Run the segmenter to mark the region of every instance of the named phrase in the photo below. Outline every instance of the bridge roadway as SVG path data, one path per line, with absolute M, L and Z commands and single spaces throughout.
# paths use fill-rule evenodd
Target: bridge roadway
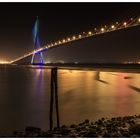
M 11 61 L 11 64 L 15 64 L 19 63 L 23 64 L 24 59 L 28 59 L 31 60 L 32 55 L 38 52 L 43 52 L 49 49 L 49 50 L 54 48 L 63 46 L 68 44 L 71 43 L 78 41 L 85 40 L 83 39 L 91 38 L 96 36 L 109 33 L 114 32 L 121 30 L 123 30 L 137 26 L 139 26 L 140 24 L 140 18 L 132 18 L 124 22 L 116 22 L 116 23 L 109 26 L 105 26 L 107 25 L 100 27 L 102 28 L 94 28 L 93 30 L 86 32 L 84 32 L 80 34 L 74 35 L 71 37 L 64 38 L 55 42 L 47 44 L 47 45 L 40 48 L 41 49 L 33 50 L 33 51 L 26 54 L 16 59 Z

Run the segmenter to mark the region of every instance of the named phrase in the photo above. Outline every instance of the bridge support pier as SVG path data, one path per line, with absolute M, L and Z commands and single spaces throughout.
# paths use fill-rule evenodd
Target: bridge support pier
M 31 64 L 34 64 L 35 55 L 39 55 L 39 64 L 44 64 L 44 61 L 42 52 L 37 52 L 39 53 L 35 53 L 32 55 Z
M 56 113 L 57 125 L 58 129 L 60 127 L 59 114 L 58 98 L 58 92 L 57 88 L 58 90 L 57 85 L 57 68 L 52 68 L 51 71 L 51 82 L 50 86 L 51 90 L 50 97 L 50 117 L 49 115 L 50 123 L 50 130 L 54 129 L 53 128 L 53 112 L 54 98 L 55 100 L 55 105 Z

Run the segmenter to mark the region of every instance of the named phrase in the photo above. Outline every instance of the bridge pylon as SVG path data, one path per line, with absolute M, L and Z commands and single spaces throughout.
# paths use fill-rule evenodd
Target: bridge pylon
M 40 49 L 40 45 L 39 34 L 39 21 L 37 16 L 34 26 L 33 31 L 33 37 L 34 49 Z M 32 64 L 34 64 L 34 60 L 36 55 L 39 56 L 39 64 L 44 64 L 44 61 L 42 52 L 38 51 L 40 52 L 34 52 L 32 56 L 31 63 Z

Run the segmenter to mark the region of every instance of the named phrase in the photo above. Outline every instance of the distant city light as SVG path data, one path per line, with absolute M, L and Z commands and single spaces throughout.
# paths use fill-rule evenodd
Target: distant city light
M 0 64 L 10 64 L 10 62 L 8 61 L 0 61 Z
M 77 60 L 76 62 L 73 63 L 78 64 Z

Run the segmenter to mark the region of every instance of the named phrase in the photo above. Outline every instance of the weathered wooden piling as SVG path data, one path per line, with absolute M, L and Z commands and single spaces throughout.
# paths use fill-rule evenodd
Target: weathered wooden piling
M 56 113 L 57 125 L 58 129 L 60 126 L 59 117 L 59 113 L 58 98 L 58 92 L 57 77 L 57 68 L 52 68 L 51 71 L 51 82 L 50 86 L 51 90 L 50 97 L 50 117 L 49 115 L 50 123 L 50 130 L 54 129 L 53 128 L 53 108 L 54 102 L 55 104 Z M 54 101 L 55 98 L 55 102 Z

